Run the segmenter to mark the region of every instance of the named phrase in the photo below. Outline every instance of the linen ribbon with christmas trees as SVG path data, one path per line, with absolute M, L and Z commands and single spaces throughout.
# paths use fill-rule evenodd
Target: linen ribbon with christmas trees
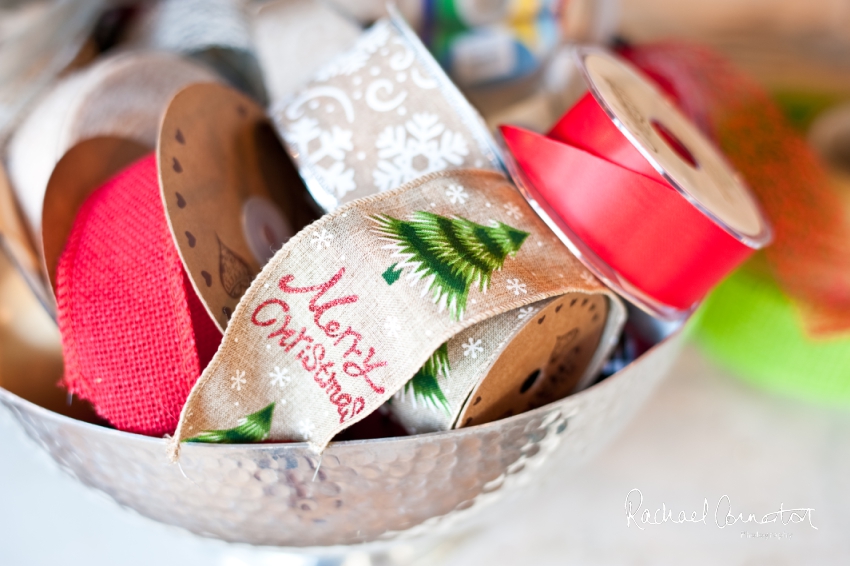
M 178 457 L 181 442 L 305 441 L 319 451 L 339 432 L 372 413 L 430 364 L 441 364 L 440 349 L 453 337 L 467 329 L 496 320 L 498 315 L 571 292 L 610 294 L 546 227 L 508 180 L 499 173 L 479 170 L 456 170 L 426 175 L 391 191 L 352 202 L 305 228 L 285 245 L 256 277 L 234 312 L 218 352 L 195 385 L 183 409 L 172 447 L 172 456 Z M 477 343 L 473 338 L 470 347 L 482 349 L 499 345 Z M 411 387 L 428 387 L 421 376 Z

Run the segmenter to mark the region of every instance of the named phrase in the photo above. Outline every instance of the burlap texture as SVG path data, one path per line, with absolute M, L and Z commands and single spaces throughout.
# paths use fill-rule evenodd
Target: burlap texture
M 482 120 L 403 21 L 394 19 L 380 21 L 363 33 L 354 46 L 320 69 L 312 80 L 290 97 L 273 105 L 272 115 L 281 136 L 299 167 L 313 197 L 327 211 L 358 198 L 393 189 L 428 173 L 454 168 L 502 169 L 495 144 Z
M 177 425 L 179 415 L 192 386 L 217 349 L 221 336 L 194 291 L 187 277 L 168 228 L 158 189 L 155 156 L 149 155 L 120 173 L 92 194 L 79 211 L 57 269 L 57 306 L 65 363 L 64 384 L 70 392 L 91 402 L 98 414 L 121 430 L 156 436 L 171 433 Z
M 196 384 L 184 408 L 172 447 L 175 458 L 182 440 L 238 442 L 266 440 L 305 441 L 320 451 L 336 433 L 365 417 L 397 392 L 444 342 L 468 328 L 503 313 L 573 291 L 607 294 L 614 305 L 619 303 L 552 234 L 502 174 L 476 170 L 432 173 L 390 192 L 358 200 L 317 221 L 290 240 L 256 278 L 235 310 L 219 351 Z M 395 218 L 402 233 L 424 218 L 442 224 L 458 223 L 484 236 L 456 248 L 468 250 L 469 261 L 454 264 L 452 273 L 431 270 L 387 231 L 388 222 Z M 513 237 L 511 251 L 495 269 L 485 269 L 465 279 L 455 275 L 476 261 L 478 256 L 499 248 L 487 231 L 499 230 Z

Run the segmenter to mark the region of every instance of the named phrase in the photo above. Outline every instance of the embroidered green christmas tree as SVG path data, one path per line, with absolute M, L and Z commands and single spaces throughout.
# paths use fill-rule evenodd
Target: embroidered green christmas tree
M 186 442 L 207 443 L 227 443 L 232 444 L 261 442 L 269 436 L 275 404 L 274 402 L 264 408 L 241 419 L 237 427 L 230 429 L 205 431 L 195 437 L 187 439 Z
M 397 281 L 405 268 L 412 267 L 411 274 L 418 280 L 426 280 L 423 295 L 430 291 L 434 302 L 442 308 L 447 308 L 453 319 L 460 320 L 464 313 L 470 288 L 476 285 L 481 292 L 487 291 L 493 272 L 502 268 L 507 257 L 517 253 L 529 234 L 500 222 L 494 222 L 494 226 L 484 226 L 461 217 L 450 218 L 424 211 L 413 212 L 411 221 L 400 220 L 383 214 L 371 217 L 378 225 L 378 231 L 396 251 L 396 256 L 404 259 L 392 265 L 381 275 L 390 286 Z
M 450 369 L 449 363 L 447 343 L 445 343 L 436 350 L 425 364 L 405 385 L 404 390 L 406 394 L 411 394 L 417 399 L 436 408 L 441 408 L 448 412 L 449 408 L 447 400 L 439 384 L 439 377 L 448 378 Z

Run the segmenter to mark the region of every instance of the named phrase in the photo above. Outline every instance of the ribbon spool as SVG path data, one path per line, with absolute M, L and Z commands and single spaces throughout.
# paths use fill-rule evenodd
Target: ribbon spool
M 603 50 L 584 48 L 576 50 L 577 63 L 587 82 L 589 91 L 545 136 L 507 125 L 500 129 L 514 162 L 510 164 L 512 175 L 533 208 L 566 245 L 603 281 L 648 313 L 668 320 L 684 318 L 713 286 L 751 254 L 771 241 L 771 229 L 752 195 L 710 142 L 645 78 L 629 64 Z
M 360 421 L 381 406 L 456 337 L 467 340 L 460 356 L 468 365 L 468 379 L 447 379 L 448 386 L 459 391 L 463 406 L 472 389 L 484 390 L 491 377 L 502 378 L 510 385 L 489 383 L 490 391 L 502 388 L 501 396 L 545 390 L 549 383 L 532 383 L 537 391 L 519 391 L 530 376 L 527 365 L 516 371 L 506 363 L 490 373 L 490 356 L 507 350 L 515 336 L 497 326 L 499 315 L 528 316 L 549 298 L 558 298 L 567 330 L 561 333 L 570 348 L 572 338 L 581 335 L 587 355 L 575 358 L 575 370 L 563 372 L 567 379 L 594 373 L 615 343 L 625 316 L 622 304 L 577 261 L 527 206 L 511 184 L 499 173 L 475 170 L 435 172 L 385 194 L 357 200 L 319 220 L 288 241 L 253 282 L 233 314 L 219 350 L 188 398 L 171 448 L 175 458 L 183 441 L 210 442 L 307 441 L 318 452 L 339 432 Z M 492 412 L 469 412 L 473 425 L 504 416 L 495 410 L 504 400 L 491 394 Z M 447 198 L 448 188 L 462 186 L 469 197 L 464 206 Z M 548 360 L 549 349 L 535 349 L 532 372 Z M 527 409 L 527 399 L 506 399 L 507 409 Z M 586 318 L 571 314 L 570 307 L 586 307 Z M 450 419 L 446 428 L 468 424 Z M 474 329 L 471 336 L 460 336 L 466 329 Z M 498 204 L 491 213 L 485 203 Z
M 17 247 L 9 250 L 33 290 L 52 317 L 56 316 L 52 290 L 44 281 L 44 267 L 52 278 L 72 217 L 86 195 L 132 160 L 124 160 L 117 169 L 100 165 L 116 165 L 113 158 L 125 151 L 131 141 L 149 150 L 154 147 L 160 116 L 172 94 L 187 84 L 198 81 L 216 81 L 216 76 L 204 68 L 168 54 L 129 52 L 105 58 L 64 78 L 45 94 L 14 134 L 9 143 L 7 159 L 9 178 L 26 225 L 32 236 L 37 261 L 35 266 Z M 71 150 L 95 139 L 102 139 L 81 153 L 89 156 L 69 164 L 61 184 L 75 187 L 70 194 L 57 194 L 58 206 L 45 205 L 46 193 L 58 162 Z M 62 217 L 61 229 L 51 221 Z M 134 149 L 123 155 L 134 153 L 133 160 L 141 155 Z M 44 217 L 50 217 L 51 222 L 42 223 Z
M 604 295 L 576 292 L 505 313 L 453 336 L 394 397 L 387 408 L 393 418 L 413 434 L 473 426 L 512 416 L 544 405 L 585 387 L 595 378 L 608 355 L 608 347 L 602 346 L 614 336 L 604 322 L 608 316 L 619 317 L 616 306 L 610 307 Z M 481 345 L 481 361 L 466 359 L 476 354 L 477 345 Z
M 60 320 L 69 368 L 65 381 L 119 428 L 152 434 L 173 424 L 173 409 L 185 401 L 175 439 L 205 441 L 309 440 L 317 448 L 324 447 L 333 435 L 373 412 L 443 348 L 462 354 L 451 382 L 450 417 L 435 428 L 449 428 L 486 422 L 552 401 L 589 382 L 616 341 L 624 316 L 622 305 L 587 272 L 530 211 L 502 175 L 485 171 L 434 172 L 380 198 L 372 196 L 324 218 L 286 245 L 265 270 L 254 276 L 268 257 L 252 243 L 250 226 L 269 226 L 272 247 L 294 231 L 266 214 L 247 214 L 262 195 L 255 192 L 278 179 L 262 153 L 271 151 L 260 126 L 263 111 L 244 97 L 218 85 L 195 85 L 175 96 L 163 120 L 158 145 L 158 170 L 162 193 L 160 207 L 126 198 L 124 185 L 144 174 L 142 197 L 149 192 L 149 168 L 132 168 L 93 194 L 81 210 L 57 269 Z M 161 215 L 164 201 L 171 238 L 157 237 L 141 253 L 164 255 L 167 262 L 137 261 L 109 240 L 131 242 L 141 237 L 135 226 L 111 238 L 115 217 L 136 207 L 148 216 Z M 367 35 L 375 51 L 400 73 L 415 62 L 403 30 L 382 22 Z M 125 333 L 126 315 L 137 302 L 146 313 L 164 299 L 176 312 Z M 160 292 L 175 287 L 174 281 L 153 281 L 140 291 L 130 286 L 149 264 L 168 275 L 180 271 L 183 295 Z M 186 401 L 185 388 L 209 358 L 211 318 L 227 331 L 223 344 Z M 121 387 L 156 399 L 160 414 L 143 402 L 137 416 L 148 420 L 139 425 L 125 415 Z M 160 368 L 182 377 L 179 383 L 160 392 L 168 401 L 151 394 L 151 384 L 161 381 Z M 305 307 L 316 327 L 291 337 L 287 326 Z M 274 351 L 265 327 L 276 324 L 275 304 L 287 313 Z M 110 298 L 93 304 L 90 283 L 106 289 L 112 279 L 121 283 Z M 394 285 L 404 273 L 414 282 L 426 278 L 433 302 L 408 285 Z M 404 251 L 423 238 L 441 247 L 435 237 L 446 239 L 452 249 Z M 163 365 L 129 386 L 141 363 L 159 359 Z M 299 300 L 270 297 L 273 280 L 283 293 L 314 293 Z M 310 354 L 326 375 L 307 375 Z M 106 341 L 106 360 L 86 348 Z M 377 251 L 382 245 L 389 262 L 376 271 Z M 411 340 L 413 321 L 427 336 Z M 181 340 L 156 338 L 162 330 L 178 334 Z M 193 348 L 168 349 L 186 343 L 186 336 L 197 339 Z M 331 345 L 315 335 L 317 328 L 336 341 Z M 404 48 L 381 54 L 382 43 Z M 329 309 L 357 302 L 361 304 L 323 315 Z M 457 151 L 455 134 L 442 137 Z M 464 123 L 457 116 L 446 114 L 447 123 Z M 283 399 L 277 391 L 292 380 Z M 299 342 L 305 350 L 289 352 Z M 356 294 L 333 298 L 344 291 Z M 373 317 L 383 310 L 384 321 Z

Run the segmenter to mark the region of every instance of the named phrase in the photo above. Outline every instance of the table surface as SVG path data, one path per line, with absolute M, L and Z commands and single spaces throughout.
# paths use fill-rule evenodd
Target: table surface
M 466 565 L 470 564 L 603 565 L 625 564 L 682 565 L 846 565 L 850 551 L 850 413 L 779 398 L 741 383 L 712 364 L 693 346 L 688 346 L 664 383 L 623 434 L 586 466 L 571 472 L 558 471 L 565 463 L 555 462 L 549 473 L 518 502 L 497 507 L 471 535 L 415 562 L 419 564 Z M 258 549 L 199 538 L 177 529 L 161 525 L 118 507 L 110 500 L 67 477 L 23 433 L 6 412 L 0 408 L 0 564 L 6 566 L 71 565 L 102 565 L 307 566 L 315 561 L 271 549 Z M 680 511 L 700 517 L 707 501 L 708 515 L 704 523 L 627 525 L 625 503 L 628 492 L 640 489 L 644 508 L 653 512 L 664 505 L 677 517 Z M 715 511 L 720 502 L 730 502 L 733 515 L 765 515 L 783 508 L 812 508 L 811 523 L 737 524 L 721 529 L 715 523 Z M 355 554 L 345 566 L 369 563 Z M 771 538 L 750 536 L 770 532 Z

